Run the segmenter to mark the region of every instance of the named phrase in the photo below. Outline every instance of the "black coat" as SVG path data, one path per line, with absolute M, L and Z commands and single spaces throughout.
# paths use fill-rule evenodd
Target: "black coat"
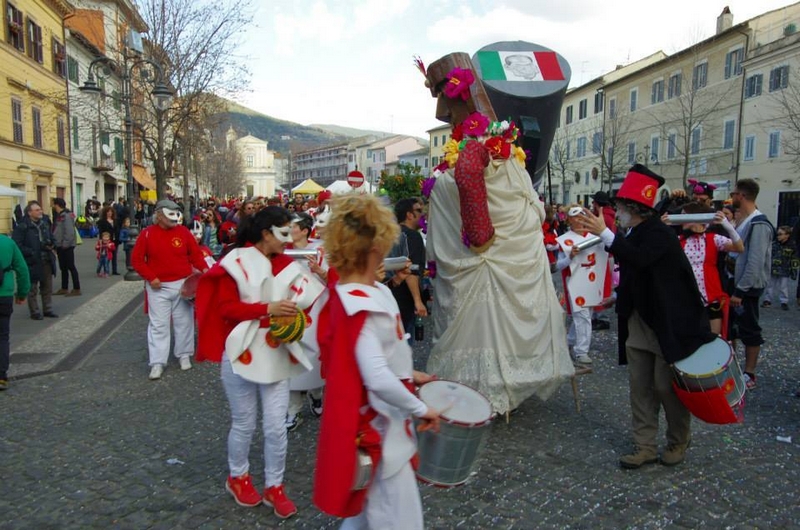
M 670 364 L 688 357 L 702 345 L 711 341 L 717 336 L 710 331 L 708 317 L 689 262 L 673 230 L 656 218 L 651 218 L 634 227 L 626 238 L 621 229 L 616 235 L 611 251 L 620 267 L 620 283 L 617 289 L 616 310 L 619 316 L 619 354 L 620 364 L 627 364 L 625 345 L 628 336 L 627 321 L 635 309 L 649 327 L 654 330 L 665 359 Z
M 43 264 L 45 260 L 49 260 L 52 273 L 55 277 L 57 270 L 55 263 L 55 255 L 53 251 L 55 244 L 52 231 L 52 224 L 48 216 L 44 215 L 41 221 L 43 231 L 48 242 L 43 248 L 39 234 L 39 230 L 33 223 L 29 216 L 25 215 L 14 229 L 12 237 L 20 249 L 30 270 L 30 277 L 32 282 L 42 281 L 43 273 Z

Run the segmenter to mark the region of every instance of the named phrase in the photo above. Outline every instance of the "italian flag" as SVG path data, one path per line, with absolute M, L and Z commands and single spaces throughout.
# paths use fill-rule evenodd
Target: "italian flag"
M 555 52 L 549 51 L 534 52 L 528 51 L 479 51 L 477 54 L 483 80 L 504 80 L 559 81 L 565 79 Z M 532 78 L 516 73 L 508 62 L 525 64 L 528 58 L 532 59 L 534 65 L 538 71 Z M 514 58 L 506 60 L 509 56 Z

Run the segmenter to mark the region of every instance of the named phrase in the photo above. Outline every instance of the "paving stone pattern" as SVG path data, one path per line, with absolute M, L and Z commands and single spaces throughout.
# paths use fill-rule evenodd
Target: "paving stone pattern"
M 547 403 L 529 399 L 507 423 L 496 420 L 476 476 L 463 487 L 447 489 L 421 485 L 427 528 L 481 528 L 800 528 L 798 497 L 800 482 L 800 400 L 790 394 L 800 383 L 798 356 L 800 313 L 794 304 L 791 311 L 763 310 L 768 343 L 762 355 L 757 390 L 749 394 L 744 425 L 715 426 L 693 421 L 693 443 L 686 462 L 673 468 L 654 465 L 630 472 L 617 467 L 618 456 L 630 448 L 627 370 L 616 365 L 616 334 L 612 331 L 595 332 L 592 349 L 595 372 L 580 378 L 581 413 L 576 412 L 570 385 L 566 383 Z M 229 416 L 216 365 L 202 364 L 182 373 L 173 358 L 161 382 L 147 381 L 145 334 L 146 317 L 138 312 L 78 370 L 16 381 L 0 397 L 0 527 L 48 529 L 95 528 L 143 529 L 202 528 L 333 528 L 340 522 L 319 513 L 310 502 L 318 421 L 307 414 L 298 430 L 290 435 L 286 479 L 287 491 L 298 504 L 300 514 L 286 522 L 279 521 L 266 506 L 248 509 L 237 506 L 222 488 L 227 472 L 225 448 Z M 260 430 L 254 438 L 250 468 L 257 486 L 264 480 Z M 425 365 L 428 340 L 415 347 L 417 365 Z M 776 436 L 792 436 L 791 444 L 776 441 Z

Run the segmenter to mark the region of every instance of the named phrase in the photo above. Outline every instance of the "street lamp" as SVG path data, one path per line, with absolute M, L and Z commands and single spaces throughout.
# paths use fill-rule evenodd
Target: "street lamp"
M 108 67 L 113 71 L 121 72 L 122 92 L 120 98 L 124 106 L 125 114 L 124 122 L 125 134 L 126 169 L 128 206 L 131 225 L 127 247 L 132 250 L 139 232 L 139 227 L 135 226 L 134 188 L 133 169 L 133 124 L 131 106 L 133 94 L 132 79 L 133 70 L 145 66 L 151 66 L 156 74 L 154 85 L 151 95 L 155 98 L 156 113 L 164 112 L 169 109 L 174 93 L 164 82 L 163 69 L 156 63 L 146 58 L 136 58 L 131 62 L 127 53 L 127 49 L 123 49 L 123 61 L 122 65 L 108 57 L 99 57 L 93 60 L 88 67 L 88 75 L 84 85 L 79 87 L 80 91 L 96 99 L 101 96 L 102 90 L 95 81 L 93 71 L 101 65 Z M 134 269 L 126 251 L 126 265 L 127 271 L 124 277 L 125 281 L 138 281 L 142 279 Z

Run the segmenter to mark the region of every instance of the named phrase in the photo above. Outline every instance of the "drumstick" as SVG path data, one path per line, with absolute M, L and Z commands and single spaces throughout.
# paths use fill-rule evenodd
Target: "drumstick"
M 451 409 L 452 409 L 455 404 L 457 400 L 453 399 L 442 410 L 438 411 L 440 417 Z M 417 432 L 423 432 L 430 429 L 432 426 L 429 419 L 427 424 L 422 424 L 417 426 Z

